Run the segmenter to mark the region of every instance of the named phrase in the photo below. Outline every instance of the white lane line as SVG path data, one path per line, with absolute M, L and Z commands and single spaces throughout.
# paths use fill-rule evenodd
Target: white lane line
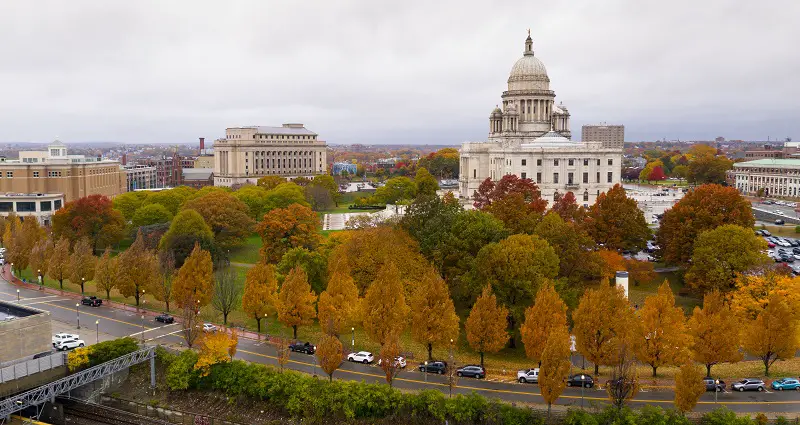
M 148 342 L 161 338 L 178 333 L 183 331 L 183 329 L 181 329 L 165 334 L 155 337 L 148 339 L 146 339 L 146 342 Z
M 166 326 L 150 328 L 144 331 L 145 334 L 146 333 L 155 330 L 162 330 L 171 326 L 175 326 L 178 324 L 174 324 L 170 325 L 166 325 Z M 128 335 L 130 337 L 143 334 L 143 332 L 141 331 Z
M 24 300 L 19 304 L 24 305 L 31 305 L 44 303 L 60 301 L 67 300 L 65 299 L 56 299 L 54 300 L 39 301 L 31 302 L 25 302 L 25 300 Z

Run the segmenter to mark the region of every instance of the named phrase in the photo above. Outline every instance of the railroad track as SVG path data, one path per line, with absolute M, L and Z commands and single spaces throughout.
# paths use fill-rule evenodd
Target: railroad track
M 125 411 L 101 405 L 92 404 L 88 404 L 73 400 L 67 400 L 64 404 L 65 421 L 67 424 L 82 425 L 107 425 L 111 424 L 126 425 L 172 425 L 171 423 L 158 419 L 146 417 Z

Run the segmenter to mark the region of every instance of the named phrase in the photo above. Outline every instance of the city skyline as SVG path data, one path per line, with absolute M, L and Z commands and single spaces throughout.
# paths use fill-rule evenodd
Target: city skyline
M 530 27 L 534 51 L 546 66 L 558 98 L 572 112 L 571 130 L 578 140 L 582 124 L 625 124 L 627 141 L 667 139 L 710 140 L 717 136 L 748 140 L 797 138 L 800 89 L 794 78 L 800 68 L 800 58 L 785 52 L 789 40 L 800 38 L 800 32 L 789 20 L 800 12 L 800 5 L 790 1 L 729 6 L 723 1 L 706 2 L 701 10 L 685 0 L 654 7 L 629 2 L 522 3 L 477 7 L 454 2 L 407 2 L 389 7 L 369 2 L 319 3 L 302 7 L 269 2 L 236 2 L 223 6 L 146 2 L 115 4 L 86 1 L 68 3 L 7 3 L 0 6 L 0 38 L 16 41 L 0 45 L 0 52 L 7 60 L 0 64 L 0 143 L 45 142 L 58 138 L 67 142 L 182 143 L 205 137 L 209 142 L 224 135 L 220 128 L 300 122 L 331 144 L 456 144 L 487 139 L 486 120 L 512 64 L 522 54 L 522 42 Z

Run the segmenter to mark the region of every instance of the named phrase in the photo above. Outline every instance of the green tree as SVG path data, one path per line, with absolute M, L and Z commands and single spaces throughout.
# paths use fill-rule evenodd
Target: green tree
M 253 223 L 248 215 L 249 209 L 244 203 L 229 193 L 223 192 L 212 192 L 185 202 L 182 208 L 186 210 L 195 210 L 201 215 L 214 234 L 214 242 L 222 247 L 230 247 L 242 244 L 245 238 L 250 235 Z
M 277 266 L 277 270 L 281 275 L 286 275 L 294 268 L 299 266 L 306 272 L 309 283 L 316 294 L 323 292 L 327 278 L 327 258 L 318 251 L 311 251 L 302 247 L 296 247 L 287 251 L 283 256 Z
M 339 193 L 339 187 L 335 182 L 332 176 L 326 174 L 322 174 L 314 177 L 309 187 L 315 187 L 322 188 L 326 190 L 330 196 L 331 200 L 338 206 L 341 197 Z
M 677 165 L 672 169 L 671 176 L 677 178 L 681 180 L 684 180 L 688 178 L 689 170 L 688 166 L 682 165 Z
M 278 176 L 265 176 L 257 179 L 257 186 L 262 187 L 268 190 L 273 189 L 281 184 L 288 182 L 285 178 Z
M 606 248 L 616 250 L 642 250 L 650 236 L 650 231 L 642 211 L 635 200 L 628 198 L 622 186 L 618 184 L 605 193 L 601 193 L 594 204 L 590 207 L 587 217 L 587 228 L 590 235 L 598 243 L 602 244 Z
M 755 236 L 752 230 L 735 225 L 729 224 L 702 233 L 695 239 L 691 264 L 685 276 L 686 282 L 693 287 L 705 291 L 713 289 L 724 291 L 733 290 L 738 275 L 752 269 L 764 266 L 769 263 L 769 257 L 761 252 L 767 249 L 766 243 L 761 237 Z
M 185 186 L 180 186 L 172 189 L 158 191 L 150 193 L 143 202 L 143 205 L 158 204 L 163 206 L 174 216 L 178 214 L 178 212 L 183 204 L 185 202 L 193 196 L 196 190 Z
M 427 258 L 436 262 L 446 236 L 451 230 L 454 221 L 459 215 L 464 213 L 463 209 L 455 198 L 451 196 L 443 198 L 436 196 L 419 197 L 411 204 L 407 208 L 400 221 L 400 226 L 419 242 L 421 253 Z
M 245 185 L 231 194 L 248 207 L 248 214 L 251 219 L 255 221 L 259 220 L 263 215 L 263 210 L 268 190 L 263 187 L 254 185 Z
M 294 183 L 286 182 L 270 190 L 265 194 L 264 203 L 262 214 L 266 214 L 275 209 L 285 209 L 294 204 L 298 204 L 307 207 L 311 206 L 306 200 L 304 188 Z
M 492 292 L 491 285 L 487 285 L 473 306 L 465 323 L 467 341 L 474 350 L 479 352 L 482 366 L 484 365 L 484 353 L 496 353 L 504 347 L 508 340 L 507 323 L 508 309 L 501 305 L 498 305 L 496 296 Z
M 207 250 L 214 245 L 214 237 L 213 233 L 201 215 L 195 210 L 190 209 L 181 211 L 172 221 L 168 230 L 162 237 L 159 243 L 159 250 L 170 250 L 174 252 L 176 268 L 180 268 L 189 254 L 196 244 L 199 244 Z
M 113 200 L 113 208 L 120 212 L 126 220 L 132 220 L 136 212 L 143 204 L 149 192 L 127 192 L 116 196 Z
M 413 181 L 406 177 L 395 177 L 388 180 L 387 181 L 384 186 L 379 187 L 371 198 L 374 202 L 382 204 L 395 204 L 400 201 L 413 199 L 416 195 L 416 186 Z
M 551 212 L 546 214 L 534 230 L 534 234 L 545 240 L 559 255 L 559 269 L 558 276 L 566 278 L 570 281 L 578 283 L 586 281 L 597 270 L 597 261 L 595 256 L 588 255 L 595 247 L 595 243 L 582 227 L 573 222 L 566 221 L 558 214 Z
M 439 190 L 438 180 L 429 173 L 427 169 L 420 167 L 417 170 L 414 180 L 416 187 L 416 197 L 431 197 L 436 196 L 436 191 Z
M 733 165 L 732 161 L 721 155 L 717 156 L 709 154 L 698 154 L 689 163 L 688 182 L 696 184 L 707 184 L 705 183 L 721 184 L 725 183 L 727 171 L 731 169 Z
M 411 327 L 413 339 L 427 347 L 429 361 L 433 359 L 432 352 L 434 344 L 443 344 L 458 338 L 459 326 L 459 319 L 455 312 L 455 308 L 446 284 L 433 269 L 429 268 L 422 279 L 418 284 L 409 301 L 411 316 Z
M 137 227 L 169 222 L 173 216 L 165 207 L 159 204 L 151 204 L 142 207 L 137 210 L 133 216 L 132 221 L 133 226 Z

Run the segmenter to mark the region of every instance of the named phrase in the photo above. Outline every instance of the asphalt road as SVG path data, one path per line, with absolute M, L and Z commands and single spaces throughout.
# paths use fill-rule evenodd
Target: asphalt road
M 144 321 L 137 313 L 118 310 L 105 306 L 95 308 L 81 305 L 76 309 L 76 298 L 46 294 L 35 290 L 23 289 L 0 280 L 0 300 L 17 302 L 17 289 L 20 289 L 20 304 L 33 306 L 50 312 L 53 320 L 58 321 L 60 330 L 71 329 L 89 344 L 94 343 L 97 330 L 102 334 L 109 334 L 117 337 L 130 336 L 154 343 L 178 344 L 182 342 L 179 324 L 166 325 L 154 322 L 149 316 Z M 710 411 L 718 405 L 724 405 L 737 412 L 800 412 L 800 392 L 776 392 L 768 391 L 763 393 L 756 392 L 734 393 L 726 392 L 718 394 L 718 404 L 714 399 L 714 393 L 706 393 L 701 399 L 696 411 Z M 453 392 L 466 394 L 474 391 L 485 396 L 513 402 L 532 403 L 543 403 L 538 386 L 534 384 L 509 383 L 461 378 Z M 415 370 L 415 364 L 409 363 L 408 369 L 400 373 L 395 380 L 395 386 L 404 389 L 437 389 L 445 393 L 449 391 L 444 376 L 426 375 Z M 246 361 L 277 365 L 276 350 L 262 342 L 240 338 L 236 357 Z M 375 366 L 344 362 L 341 367 L 334 375 L 335 379 L 362 380 L 366 382 L 385 383 L 382 370 Z M 607 403 L 604 390 L 567 388 L 557 404 L 575 406 Z M 639 392 L 630 404 L 634 407 L 650 404 L 667 408 L 673 405 L 673 393 L 669 391 Z M 316 365 L 315 356 L 292 352 L 287 367 L 310 374 L 325 375 Z M 81 328 L 77 328 L 79 320 Z

